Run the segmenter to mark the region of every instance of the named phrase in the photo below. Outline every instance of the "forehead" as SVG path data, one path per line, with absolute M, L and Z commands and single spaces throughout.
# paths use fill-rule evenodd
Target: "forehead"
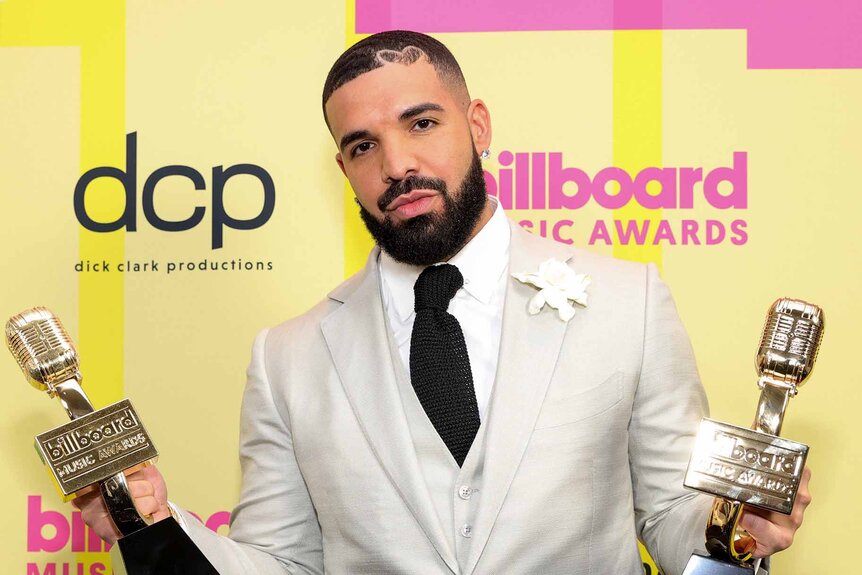
M 400 113 L 410 107 L 420 103 L 433 102 L 448 110 L 455 107 L 454 97 L 440 79 L 434 67 L 424 59 L 409 65 L 397 63 L 387 64 L 359 76 L 335 90 L 326 104 L 327 116 L 334 136 L 337 140 L 341 134 L 360 129 L 369 129 L 378 123 L 396 122 Z

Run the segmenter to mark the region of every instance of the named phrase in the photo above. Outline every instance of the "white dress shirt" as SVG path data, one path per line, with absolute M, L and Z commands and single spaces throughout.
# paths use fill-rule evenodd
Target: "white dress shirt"
M 456 293 L 447 309 L 458 321 L 464 334 L 472 373 L 480 418 L 484 418 L 493 386 L 498 360 L 509 257 L 510 228 L 503 210 L 494 197 L 488 199 L 496 205 L 490 221 L 447 263 L 457 266 L 464 278 L 464 286 Z M 396 261 L 384 252 L 380 254 L 381 287 L 383 303 L 403 365 L 409 377 L 409 360 L 411 335 L 415 317 L 413 285 L 424 267 L 405 264 Z

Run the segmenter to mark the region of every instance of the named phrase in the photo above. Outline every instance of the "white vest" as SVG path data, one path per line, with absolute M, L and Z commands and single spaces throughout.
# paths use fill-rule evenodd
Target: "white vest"
M 449 534 L 448 543 L 455 552 L 459 565 L 463 569 L 469 555 L 472 541 L 471 532 L 479 501 L 482 495 L 483 464 L 484 458 L 483 439 L 486 426 L 482 424 L 461 469 L 458 465 L 427 416 L 411 384 L 408 373 L 394 342 L 387 322 L 388 341 L 402 404 L 429 498 L 432 502 L 440 525 L 445 533 Z

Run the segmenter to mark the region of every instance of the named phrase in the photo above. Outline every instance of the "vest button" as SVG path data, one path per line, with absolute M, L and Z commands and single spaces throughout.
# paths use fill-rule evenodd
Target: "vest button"
M 470 499 L 474 491 L 470 487 L 466 485 L 462 485 L 458 490 L 458 494 L 461 499 L 466 500 Z
M 467 524 L 463 525 L 460 532 L 463 537 L 468 538 L 472 537 L 472 534 L 473 530 L 471 525 Z

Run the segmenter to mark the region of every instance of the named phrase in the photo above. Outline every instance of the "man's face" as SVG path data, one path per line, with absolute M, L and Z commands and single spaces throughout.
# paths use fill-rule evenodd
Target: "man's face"
M 409 65 L 389 64 L 362 75 L 337 89 L 326 104 L 327 117 L 339 152 L 336 159 L 355 191 L 366 225 L 380 246 L 397 260 L 422 265 L 443 261 L 456 253 L 477 229 L 477 222 L 487 219 L 484 180 L 476 152 L 476 140 L 490 140 L 490 123 L 484 131 L 487 111 L 479 100 L 468 105 L 440 81 L 435 69 L 424 60 Z

